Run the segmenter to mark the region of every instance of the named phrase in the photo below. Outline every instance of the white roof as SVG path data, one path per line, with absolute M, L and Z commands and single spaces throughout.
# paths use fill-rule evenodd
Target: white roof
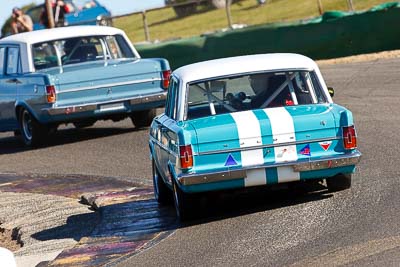
M 63 39 L 73 37 L 87 36 L 96 35 L 108 35 L 123 34 L 122 30 L 113 27 L 99 26 L 72 26 L 68 27 L 62 27 L 50 29 L 46 29 L 29 32 L 22 33 L 9 36 L 0 40 L 0 44 L 3 43 L 22 43 L 31 44 L 53 40 Z
M 174 71 L 174 75 L 178 76 L 184 83 L 215 77 L 220 77 L 235 74 L 256 72 L 280 70 L 295 69 L 305 69 L 314 70 L 318 68 L 315 62 L 311 59 L 303 55 L 286 53 L 278 53 L 274 54 L 262 54 L 242 56 L 218 59 L 201 62 L 188 65 L 181 67 Z

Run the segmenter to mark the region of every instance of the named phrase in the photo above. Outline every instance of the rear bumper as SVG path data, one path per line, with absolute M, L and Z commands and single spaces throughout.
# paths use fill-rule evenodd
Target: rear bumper
M 134 110 L 142 110 L 139 107 L 142 105 L 147 108 L 152 106 L 156 107 L 161 106 L 163 102 L 165 102 L 167 95 L 167 91 L 165 91 L 160 93 L 148 95 L 141 95 L 133 98 L 125 99 L 121 99 L 96 103 L 72 105 L 67 106 L 46 108 L 42 109 L 44 113 L 51 116 L 64 115 L 77 114 L 87 112 L 115 112 L 119 111 L 124 112 L 131 110 L 131 106 L 136 106 Z M 128 103 L 128 108 L 127 106 L 125 103 Z
M 292 167 L 294 172 L 304 172 L 311 171 L 326 170 L 343 167 L 356 165 L 360 161 L 361 153 L 357 150 L 352 153 L 339 156 L 332 157 L 328 157 L 310 161 L 301 161 L 284 163 L 274 164 L 266 166 L 258 166 L 220 172 L 214 172 L 194 174 L 183 174 L 178 176 L 178 180 L 183 186 L 187 186 L 211 183 L 239 179 L 245 179 L 247 176 L 247 171 L 250 170 L 271 168 L 284 167 Z

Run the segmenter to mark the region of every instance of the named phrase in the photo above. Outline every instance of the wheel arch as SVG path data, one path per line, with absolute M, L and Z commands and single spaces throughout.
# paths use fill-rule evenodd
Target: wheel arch
M 35 119 L 39 121 L 37 114 L 34 113 L 36 112 L 33 112 L 32 108 L 24 102 L 17 102 L 15 106 L 16 117 L 19 122 L 20 118 L 20 113 L 22 109 L 24 109 L 28 111 Z

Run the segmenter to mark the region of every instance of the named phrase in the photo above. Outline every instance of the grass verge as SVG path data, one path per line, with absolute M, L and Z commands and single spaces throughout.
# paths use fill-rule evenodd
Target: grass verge
M 213 32 L 227 27 L 227 21 L 225 9 L 215 9 L 199 8 L 197 13 L 187 17 L 181 18 L 177 18 L 172 8 L 165 8 L 165 9 L 147 12 L 147 22 L 149 26 L 150 36 L 151 41 L 161 40 L 160 41 L 201 35 L 201 34 Z M 234 24 L 256 25 L 277 22 L 287 22 L 300 20 L 309 18 L 319 16 L 317 0 L 270 0 L 269 3 L 259 7 L 256 0 L 244 0 L 232 5 L 231 11 Z M 145 41 L 142 17 L 141 13 L 129 16 L 122 17 L 115 20 L 114 26 L 125 30 L 132 42 L 136 43 Z M 349 11 L 348 0 L 321 0 L 324 11 L 340 10 L 341 11 Z M 353 6 L 356 11 L 368 9 L 373 6 L 387 2 L 387 0 L 353 0 Z

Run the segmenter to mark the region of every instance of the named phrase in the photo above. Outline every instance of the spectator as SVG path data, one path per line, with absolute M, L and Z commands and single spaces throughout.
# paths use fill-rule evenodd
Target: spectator
M 65 3 L 61 0 L 53 0 L 52 3 L 52 8 L 54 19 L 55 28 L 56 27 L 60 27 L 65 26 L 65 14 L 71 12 L 71 6 Z M 46 28 L 50 28 L 49 20 L 48 17 L 48 13 L 47 9 L 45 5 L 40 16 L 40 21 Z
M 23 32 L 28 32 L 33 30 L 33 24 L 32 20 L 29 15 L 24 14 L 24 13 L 20 8 L 17 7 L 13 8 L 12 13 L 11 30 L 12 34 L 15 34 Z

